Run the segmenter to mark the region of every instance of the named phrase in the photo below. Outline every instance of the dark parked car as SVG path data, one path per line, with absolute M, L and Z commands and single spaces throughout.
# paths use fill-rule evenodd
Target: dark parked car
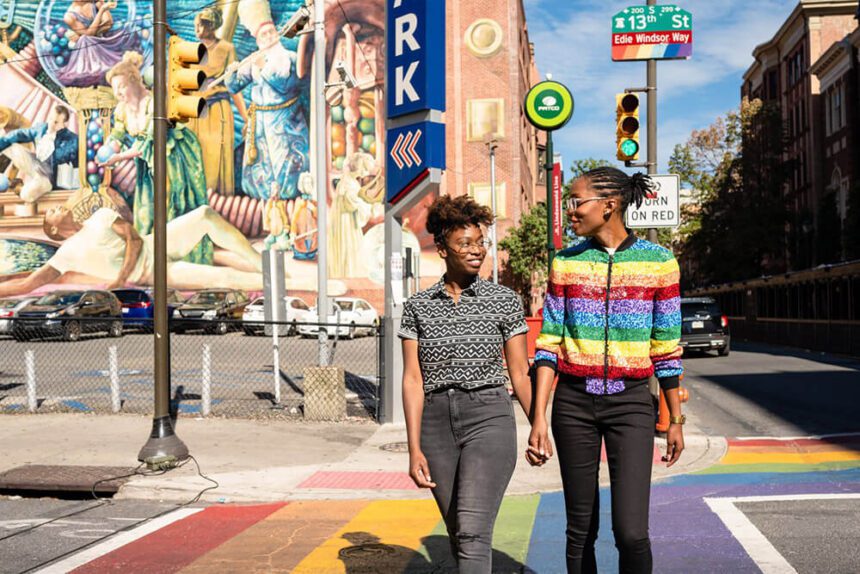
M 179 334 L 187 330 L 201 329 L 218 334 L 225 334 L 229 329 L 232 321 L 241 321 L 245 307 L 249 304 L 249 299 L 247 294 L 240 290 L 230 289 L 206 289 L 198 292 L 174 310 L 170 321 L 171 329 Z
M 110 291 L 121 301 L 124 325 L 139 327 L 143 329 L 149 329 L 153 328 L 154 298 L 154 290 L 150 289 L 145 290 L 130 288 L 123 288 Z M 172 316 L 173 310 L 183 303 L 184 299 L 179 292 L 174 289 L 167 289 L 168 317 Z
M 68 341 L 78 341 L 83 332 L 106 332 L 112 337 L 121 337 L 123 332 L 121 305 L 118 299 L 111 292 L 98 290 L 78 291 L 59 290 L 43 296 L 19 311 L 13 334 L 16 339 L 23 340 L 39 336 L 61 336 Z
M 707 297 L 700 298 L 685 298 L 681 299 L 682 331 L 680 345 L 686 349 L 692 349 L 704 351 L 711 350 L 716 350 L 720 356 L 728 356 L 730 351 L 730 335 L 728 318 L 722 313 L 718 304 L 713 298 Z

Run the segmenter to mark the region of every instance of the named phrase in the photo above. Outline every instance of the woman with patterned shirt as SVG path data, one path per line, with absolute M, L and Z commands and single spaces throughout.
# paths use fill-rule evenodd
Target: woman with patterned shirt
M 442 196 L 428 209 L 427 230 L 433 235 L 439 256 L 444 260 L 446 273 L 437 284 L 411 297 L 404 305 L 400 332 L 404 358 L 403 395 L 410 459 L 410 476 L 420 488 L 431 488 L 447 528 L 451 547 L 461 574 L 483 574 L 492 572 L 492 535 L 494 522 L 516 463 L 516 430 L 513 406 L 506 384 L 502 351 L 515 393 L 524 411 L 529 414 L 531 396 L 526 345 L 527 328 L 520 298 L 508 288 L 483 280 L 478 274 L 489 246 L 480 226 L 489 226 L 493 220 L 490 210 L 466 196 L 456 197 Z
M 653 454 L 654 412 L 647 381 L 654 374 L 664 390 L 671 414 L 666 457 L 667 467 L 676 463 L 684 446 L 678 387 L 681 372 L 679 267 L 670 250 L 635 237 L 624 225 L 626 208 L 633 202 L 638 206 L 651 193 L 651 180 L 640 172 L 630 177 L 616 168 L 600 167 L 575 180 L 566 206 L 575 234 L 588 239 L 558 253 L 553 262 L 546 295 L 543 326 L 537 342 L 535 408 L 528 458 L 532 464 L 542 465 L 553 452 L 547 434 L 546 408 L 555 373 L 559 379 L 553 402 L 552 430 L 559 456 L 567 516 L 567 570 L 572 573 L 597 573 L 594 545 L 598 534 L 599 503 L 598 474 L 602 440 L 605 444 L 610 472 L 613 528 L 621 573 L 651 573 L 652 558 L 648 528 L 650 483 Z

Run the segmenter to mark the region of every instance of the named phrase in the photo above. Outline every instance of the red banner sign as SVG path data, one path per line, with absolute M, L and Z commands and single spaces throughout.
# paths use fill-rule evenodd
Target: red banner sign
M 555 250 L 563 248 L 563 229 L 564 213 L 562 203 L 562 178 L 561 165 L 554 162 L 552 176 L 552 194 L 553 216 L 553 239 Z

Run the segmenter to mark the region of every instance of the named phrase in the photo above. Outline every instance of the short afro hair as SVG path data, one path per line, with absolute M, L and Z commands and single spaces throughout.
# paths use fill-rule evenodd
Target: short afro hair
M 435 243 L 440 246 L 444 246 L 449 235 L 452 231 L 472 225 L 479 226 L 491 226 L 494 220 L 491 210 L 486 206 L 478 204 L 475 200 L 468 196 L 451 197 L 446 195 L 438 197 L 429 208 L 426 227 L 428 232 L 433 235 Z

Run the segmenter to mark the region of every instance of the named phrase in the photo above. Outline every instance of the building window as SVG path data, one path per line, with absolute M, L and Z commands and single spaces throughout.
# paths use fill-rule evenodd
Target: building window
M 829 113 L 829 117 L 827 122 L 828 134 L 829 135 L 837 131 L 843 127 L 845 111 L 842 102 L 842 95 L 843 87 L 841 81 L 830 88 L 827 100 L 827 106 Z

